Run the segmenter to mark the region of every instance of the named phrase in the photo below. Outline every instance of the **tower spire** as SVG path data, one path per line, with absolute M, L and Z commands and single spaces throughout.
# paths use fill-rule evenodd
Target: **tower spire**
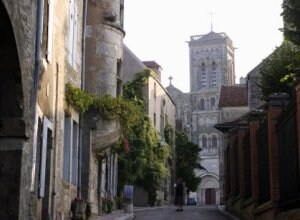
M 213 15 L 216 14 L 212 12 L 212 9 L 210 13 L 211 19 L 211 33 L 213 30 Z
M 169 85 L 172 85 L 172 81 L 173 77 L 171 76 L 168 78 L 170 81 Z

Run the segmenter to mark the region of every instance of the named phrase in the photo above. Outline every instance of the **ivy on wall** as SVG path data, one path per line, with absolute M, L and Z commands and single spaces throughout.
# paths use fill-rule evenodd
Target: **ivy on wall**
M 123 132 L 127 133 L 131 133 L 131 128 L 135 125 L 141 116 L 142 112 L 141 107 L 134 101 L 129 100 L 122 97 L 113 97 L 109 95 L 99 96 L 95 96 L 87 93 L 79 88 L 73 86 L 69 83 L 67 83 L 65 92 L 66 98 L 67 103 L 71 105 L 78 111 L 82 113 L 86 112 L 89 108 L 93 108 L 99 110 L 100 115 L 107 120 L 113 120 L 115 119 L 120 120 Z

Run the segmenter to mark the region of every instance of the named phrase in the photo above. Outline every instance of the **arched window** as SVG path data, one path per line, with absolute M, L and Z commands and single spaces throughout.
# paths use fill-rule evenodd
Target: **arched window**
M 202 148 L 207 148 L 207 138 L 204 136 L 202 136 Z
M 202 73 L 205 72 L 205 63 L 202 63 L 202 65 L 201 69 Z
M 205 102 L 203 98 L 200 100 L 200 110 L 205 110 Z
M 211 101 L 210 106 L 211 104 L 211 109 L 215 109 L 216 105 L 215 107 L 215 98 L 213 96 L 210 101 Z
M 214 136 L 212 136 L 211 141 L 212 148 L 217 148 L 217 138 L 214 134 Z
M 201 75 L 200 84 L 200 88 L 202 88 L 206 86 L 206 70 L 205 63 L 202 63 L 201 68 Z
M 213 87 L 217 85 L 217 66 L 215 62 L 212 63 L 212 68 L 211 83 L 211 87 Z
M 216 69 L 216 63 L 214 61 L 212 64 L 212 70 L 215 71 Z

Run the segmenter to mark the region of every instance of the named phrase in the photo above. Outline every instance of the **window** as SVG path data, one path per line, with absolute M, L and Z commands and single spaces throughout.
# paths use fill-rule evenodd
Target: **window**
M 213 135 L 211 141 L 212 145 L 212 148 L 217 148 L 217 138 L 214 134 L 214 137 Z
M 153 113 L 153 121 L 155 127 L 156 125 L 156 113 Z
M 73 134 L 72 151 L 72 184 L 77 185 L 78 167 L 78 125 L 74 120 L 73 122 Z
M 205 63 L 202 63 L 202 68 L 201 66 L 202 74 L 205 73 Z
M 53 38 L 52 39 L 53 32 L 53 14 L 54 10 L 53 5 L 54 5 L 53 0 L 48 0 L 48 25 L 47 42 L 47 59 L 50 63 L 51 61 L 52 54 Z
M 211 99 L 211 109 L 215 109 L 215 98 L 213 96 Z
M 69 33 L 68 56 L 68 60 L 70 65 L 75 69 L 76 69 L 76 56 L 77 36 L 78 30 L 77 11 L 77 7 L 75 1 L 76 0 L 70 0 L 69 22 Z
M 67 181 L 70 181 L 70 156 L 71 148 L 70 150 L 71 140 L 70 141 L 71 133 L 71 118 L 67 116 L 65 116 L 64 123 L 64 142 L 63 159 L 63 179 Z
M 121 59 L 118 59 L 117 64 L 117 90 L 116 95 L 119 96 L 122 94 L 122 86 L 121 71 L 122 63 Z
M 216 65 L 214 61 L 212 64 L 212 71 L 216 71 Z
M 211 80 L 211 84 L 210 82 L 211 86 L 212 87 L 213 87 L 217 85 L 217 66 L 215 62 L 213 62 L 212 65 L 212 69 Z
M 156 98 L 156 83 L 154 83 L 154 98 Z
M 202 136 L 202 148 L 207 148 L 207 138 L 204 136 Z
M 203 98 L 200 100 L 200 110 L 205 110 L 205 102 Z
M 52 140 L 52 123 L 45 117 L 43 117 L 43 122 L 41 119 L 42 116 L 38 118 L 38 123 L 36 132 L 36 147 L 34 150 L 33 166 L 32 175 L 33 179 L 31 187 L 31 191 L 37 194 L 40 199 L 48 195 L 50 183 L 51 158 Z
M 202 63 L 201 68 L 201 73 L 200 84 L 200 88 L 202 88 L 206 86 L 206 70 L 205 63 Z
M 70 182 L 75 185 L 77 185 L 78 169 L 78 135 L 79 127 L 77 122 L 73 121 L 71 117 L 65 115 L 64 126 L 64 137 L 63 158 L 63 179 L 68 182 Z

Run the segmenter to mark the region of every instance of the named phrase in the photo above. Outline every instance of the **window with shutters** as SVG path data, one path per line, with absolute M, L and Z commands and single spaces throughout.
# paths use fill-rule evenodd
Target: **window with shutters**
M 70 141 L 71 133 L 71 119 L 70 117 L 65 115 L 64 124 L 64 139 L 63 158 L 63 178 L 64 180 L 69 182 L 70 180 L 70 164 L 71 140 Z
M 42 48 L 43 52 L 46 56 L 47 61 L 50 62 L 51 62 L 52 55 L 53 39 L 53 20 L 54 12 L 53 14 L 54 8 L 54 0 L 49 0 L 45 2 L 44 7 L 44 12 L 43 27 Z
M 49 196 L 51 167 L 51 160 L 52 138 L 52 124 L 45 116 L 43 120 L 39 116 L 38 121 L 36 146 L 35 157 L 33 158 L 34 162 L 33 165 L 34 173 L 34 177 L 32 189 L 31 191 L 38 195 L 39 198 L 42 198 L 46 196 Z
M 73 184 L 73 185 L 77 185 L 78 173 L 78 145 L 79 127 L 77 122 L 73 120 L 72 119 L 71 117 L 65 114 L 64 125 L 64 137 L 63 158 L 63 179 L 67 182 L 69 182 Z
M 76 52 L 77 54 L 76 47 L 77 43 L 78 25 L 78 16 L 77 7 L 75 1 L 76 0 L 70 0 L 69 22 L 69 39 L 68 48 L 68 60 L 70 65 L 75 69 L 76 69 Z
M 71 166 L 72 172 L 72 183 L 73 185 L 77 185 L 78 167 L 78 122 L 77 124 L 74 120 L 73 123 L 73 135 L 72 140 L 73 138 L 72 145 L 72 168 Z

